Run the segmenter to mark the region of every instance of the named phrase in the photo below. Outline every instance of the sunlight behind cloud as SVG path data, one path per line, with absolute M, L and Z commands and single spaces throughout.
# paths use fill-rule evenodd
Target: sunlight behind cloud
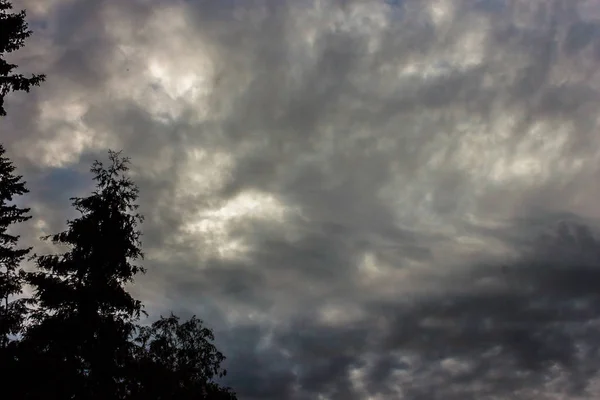
M 231 170 L 235 166 L 233 155 L 225 152 L 214 151 L 210 151 L 200 148 L 193 148 L 187 151 L 187 159 L 182 172 L 178 177 L 177 195 L 187 197 L 197 197 L 208 196 L 222 188 L 231 174 Z
M 341 326 L 360 321 L 365 315 L 364 311 L 359 308 L 356 304 L 338 304 L 330 303 L 330 304 L 323 305 L 319 311 L 319 318 L 320 322 L 328 326 Z
M 124 73 L 113 76 L 112 91 L 119 97 L 134 99 L 154 116 L 158 120 L 164 123 L 177 119 L 186 111 L 193 111 L 194 121 L 203 121 L 208 115 L 208 97 L 213 89 L 214 69 L 204 41 L 198 37 L 189 38 L 189 20 L 184 7 L 163 5 L 155 10 L 143 26 L 137 29 L 121 19 L 119 15 L 111 15 L 112 34 L 117 44 L 114 55 L 115 61 Z M 144 72 L 131 79 L 134 70 Z M 143 37 L 142 45 L 136 42 Z
M 41 166 L 58 167 L 63 167 L 77 161 L 83 152 L 90 149 L 97 149 L 106 147 L 110 142 L 107 136 L 102 134 L 88 125 L 83 119 L 90 108 L 83 99 L 72 99 L 52 99 L 41 104 L 40 116 L 38 122 L 41 132 L 53 131 L 55 135 L 40 138 L 33 143 L 23 142 L 17 145 L 24 148 L 31 145 L 37 150 L 34 152 L 22 150 L 30 158 L 32 162 Z
M 454 8 L 451 0 L 438 0 L 430 3 L 428 9 L 429 15 L 433 23 L 437 26 L 451 22 L 453 20 Z
M 195 65 L 186 68 L 182 66 L 187 63 L 184 59 L 179 63 L 171 63 L 163 54 L 158 58 L 151 59 L 148 64 L 148 71 L 152 79 L 151 84 L 157 84 L 166 92 L 171 99 L 176 100 L 182 99 L 187 103 L 197 103 L 202 97 L 210 94 L 210 73 L 208 65 L 203 66 L 198 61 Z M 196 54 L 197 58 L 200 55 Z
M 274 221 L 281 222 L 285 212 L 284 206 L 272 195 L 256 191 L 248 191 L 240 194 L 230 200 L 223 206 L 217 209 L 208 211 L 203 213 L 203 217 L 224 220 L 229 220 L 237 218 L 266 218 Z
M 244 192 L 225 202 L 222 206 L 203 210 L 197 214 L 195 219 L 186 224 L 182 229 L 186 234 L 196 236 L 206 244 L 207 256 L 215 256 L 226 259 L 234 259 L 242 257 L 250 248 L 243 238 L 233 236 L 233 229 L 241 224 L 255 220 L 268 221 L 274 223 L 283 223 L 289 210 L 274 196 L 267 193 L 252 190 Z

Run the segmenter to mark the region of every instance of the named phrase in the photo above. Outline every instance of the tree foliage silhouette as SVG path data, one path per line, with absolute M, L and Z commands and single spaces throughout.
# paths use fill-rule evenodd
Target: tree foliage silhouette
M 138 346 L 136 376 L 139 377 L 132 390 L 135 399 L 179 399 L 183 400 L 190 399 L 233 400 L 237 397 L 229 388 L 220 386 L 213 381 L 215 377 L 221 378 L 226 375 L 226 370 L 221 368 L 221 364 L 225 358 L 212 343 L 214 336 L 211 330 L 203 326 L 202 321 L 195 316 L 181 324 L 178 317 L 172 314 L 168 317 L 162 317 L 148 327 L 141 327 L 135 341 Z
M 212 343 L 214 334 L 195 317 L 183 323 L 174 315 L 160 319 L 150 326 L 140 327 L 138 322 L 143 310 L 141 302 L 133 298 L 124 288 L 138 274 L 146 271 L 134 261 L 143 258 L 138 227 L 143 218 L 137 211 L 138 188 L 127 176 L 129 160 L 109 150 L 110 166 L 97 161 L 92 166 L 96 188 L 90 196 L 70 199 L 81 216 L 68 222 L 66 231 L 45 237 L 58 248 L 67 248 L 63 253 L 34 256 L 37 269 L 27 273 L 20 269 L 20 264 L 31 249 L 16 247 L 19 237 L 8 232 L 10 225 L 30 220 L 29 209 L 12 204 L 14 197 L 28 192 L 21 176 L 14 174 L 15 169 L 0 144 L 0 363 L 1 397 L 19 400 L 57 399 L 126 400 L 187 400 L 236 400 L 235 393 L 229 388 L 220 386 L 214 380 L 225 375 L 226 371 L 220 367 L 224 357 Z M 44 81 L 45 75 L 26 76 L 13 72 L 18 66 L 5 61 L 5 55 L 21 48 L 31 33 L 25 20 L 25 10 L 14 14 L 9 0 L 0 0 L 0 116 L 5 116 L 4 99 L 10 91 L 27 91 Z M 15 299 L 22 291 L 24 282 L 30 284 L 33 290 L 33 298 Z M 35 377 L 34 384 L 19 385 L 24 376 Z
M 132 347 L 130 340 L 142 311 L 142 305 L 127 292 L 124 286 L 133 280 L 134 276 L 144 269 L 132 263 L 143 256 L 140 247 L 140 233 L 136 228 L 142 217 L 136 212 L 137 206 L 138 188 L 126 175 L 129 160 L 114 152 L 109 152 L 110 164 L 106 167 L 96 160 L 91 170 L 97 183 L 96 190 L 88 197 L 70 199 L 81 217 L 68 221 L 68 230 L 48 237 L 55 244 L 69 248 L 65 253 L 38 256 L 36 263 L 39 270 L 28 274 L 28 281 L 33 288 L 36 306 L 31 313 L 33 323 L 26 333 L 26 345 L 35 350 L 34 354 L 52 365 L 61 366 L 53 369 L 59 374 L 44 382 L 49 386 L 43 391 L 78 398 L 112 398 L 124 392 L 124 379 Z M 66 385 L 71 393 L 65 393 Z
M 30 209 L 18 207 L 15 203 L 11 204 L 15 197 L 28 192 L 21 176 L 14 173 L 15 168 L 6 156 L 4 147 L 0 144 L 0 297 L 3 301 L 0 305 L 0 348 L 4 349 L 8 346 L 10 336 L 21 332 L 23 322 L 26 309 L 24 299 L 14 300 L 14 296 L 22 293 L 23 275 L 19 268 L 22 261 L 29 252 L 31 248 L 21 248 L 17 247 L 19 236 L 10 234 L 7 229 L 12 225 L 26 221 L 32 217 L 28 215 Z
M 0 0 L 0 116 L 6 115 L 6 111 L 4 107 L 4 99 L 7 94 L 12 91 L 24 91 L 28 92 L 32 86 L 37 86 L 45 79 L 45 75 L 31 75 L 31 77 L 26 77 L 22 74 L 13 72 L 18 66 L 5 60 L 5 55 L 23 47 L 25 40 L 32 34 L 25 19 L 26 15 L 26 11 L 21 11 L 17 13 L 11 11 L 13 7 L 11 3 L 7 0 Z
M 174 315 L 160 319 L 150 326 L 139 326 L 139 318 L 143 312 L 142 304 L 128 293 L 125 288 L 143 268 L 133 263 L 143 257 L 138 226 L 143 217 L 137 212 L 138 187 L 126 176 L 129 160 L 114 152 L 109 152 L 110 165 L 106 166 L 96 160 L 92 168 L 97 187 L 89 197 L 72 198 L 72 204 L 80 214 L 79 218 L 68 221 L 66 231 L 44 238 L 59 246 L 68 248 L 64 253 L 35 256 L 37 271 L 26 273 L 26 280 L 34 290 L 30 314 L 31 322 L 21 343 L 17 368 L 23 375 L 36 374 L 36 385 L 20 389 L 12 398 L 29 399 L 55 398 L 66 399 L 104 399 L 151 400 L 175 399 L 236 400 L 235 393 L 216 383 L 215 379 L 224 376 L 225 370 L 220 367 L 224 357 L 213 344 L 214 334 L 195 317 L 183 323 Z

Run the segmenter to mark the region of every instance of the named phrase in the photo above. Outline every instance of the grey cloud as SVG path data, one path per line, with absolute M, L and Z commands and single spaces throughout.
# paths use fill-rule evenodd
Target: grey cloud
M 228 382 L 246 399 L 363 399 L 378 393 L 380 398 L 433 399 L 549 398 L 551 392 L 567 398 L 595 398 L 598 296 L 593 283 L 598 276 L 597 230 L 598 158 L 598 18 L 590 1 L 287 1 L 86 2 L 25 0 L 34 17 L 36 34 L 16 61 L 25 68 L 48 74 L 48 82 L 28 95 L 9 98 L 9 116 L 2 121 L 3 141 L 30 183 L 38 216 L 27 229 L 32 244 L 41 230 L 57 231 L 69 215 L 67 198 L 86 190 L 86 167 L 109 147 L 123 150 L 132 158 L 134 177 L 141 190 L 147 273 L 132 289 L 147 302 L 150 313 L 197 313 L 217 330 L 217 340 L 228 358 Z
M 544 248 L 537 248 L 534 254 L 510 266 L 489 266 L 481 265 L 464 275 L 455 277 L 447 293 L 411 301 L 400 295 L 394 302 L 370 304 L 368 318 L 340 327 L 321 325 L 309 316 L 297 319 L 292 325 L 274 335 L 277 347 L 291 353 L 292 363 L 279 360 L 290 372 L 295 364 L 303 366 L 293 376 L 288 374 L 289 385 L 298 384 L 304 394 L 297 394 L 298 398 L 312 398 L 318 393 L 330 393 L 333 398 L 361 398 L 357 390 L 346 391 L 352 386 L 348 379 L 351 369 L 365 367 L 364 354 L 369 354 L 376 359 L 370 365 L 364 383 L 372 395 L 379 392 L 395 398 L 391 384 L 399 380 L 391 378 L 395 372 L 411 372 L 414 380 L 403 381 L 403 390 L 413 398 L 427 398 L 442 393 L 449 398 L 483 398 L 502 397 L 525 387 L 542 384 L 542 376 L 560 367 L 569 377 L 569 383 L 560 389 L 566 394 L 580 395 L 598 369 L 597 354 L 594 344 L 598 320 L 596 312 L 600 298 L 594 285 L 598 275 L 596 242 L 589 247 L 591 238 L 584 227 L 560 223 L 554 241 L 546 240 Z M 469 365 L 461 371 L 450 371 L 444 366 L 452 360 Z M 504 282 L 500 289 L 482 286 L 481 281 L 492 278 Z M 547 254 L 554 251 L 571 252 L 570 259 L 557 260 Z M 595 260 L 582 262 L 575 252 L 596 252 Z M 378 327 L 376 321 L 382 317 L 387 321 L 387 328 Z M 488 389 L 471 392 L 477 384 Z M 390 355 L 400 352 L 404 359 Z M 566 234 L 565 229 L 575 232 Z

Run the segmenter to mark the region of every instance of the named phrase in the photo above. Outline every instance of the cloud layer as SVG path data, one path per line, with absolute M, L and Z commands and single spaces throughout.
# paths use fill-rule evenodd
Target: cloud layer
M 594 0 L 269 1 L 147 0 L 126 1 L 19 0 L 15 6 L 27 8 L 34 36 L 14 59 L 23 69 L 48 75 L 42 88 L 10 97 L 2 124 L 3 142 L 31 186 L 30 203 L 36 216 L 24 230 L 27 240 L 62 229 L 71 214 L 67 197 L 87 192 L 92 184 L 86 171 L 92 159 L 105 156 L 106 148 L 123 149 L 132 159 L 136 183 L 140 184 L 147 272 L 133 289 L 154 315 L 170 310 L 199 315 L 216 330 L 219 345 L 227 356 L 228 380 L 242 399 L 593 399 L 600 392 L 598 340 L 600 317 L 598 218 L 600 128 L 600 4 Z

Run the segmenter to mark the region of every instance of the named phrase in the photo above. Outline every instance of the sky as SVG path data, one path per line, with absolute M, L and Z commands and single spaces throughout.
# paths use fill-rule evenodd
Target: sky
M 10 58 L 25 72 L 46 73 L 47 81 L 39 88 L 7 97 L 7 116 L 1 120 L 2 142 L 32 191 L 23 201 L 32 207 L 33 220 L 18 229 L 38 253 L 53 249 L 36 238 L 65 229 L 65 220 L 76 216 L 68 198 L 89 193 L 93 184 L 89 168 L 94 159 L 106 160 L 109 147 L 131 157 L 133 179 L 139 185 L 146 272 L 131 289 L 153 318 L 172 311 L 186 318 L 196 313 L 215 333 L 217 346 L 227 357 L 228 383 L 242 400 L 342 400 L 596 399 L 600 394 L 600 205 L 600 0 L 109 0 L 15 0 L 15 8 L 26 8 L 33 37 Z

